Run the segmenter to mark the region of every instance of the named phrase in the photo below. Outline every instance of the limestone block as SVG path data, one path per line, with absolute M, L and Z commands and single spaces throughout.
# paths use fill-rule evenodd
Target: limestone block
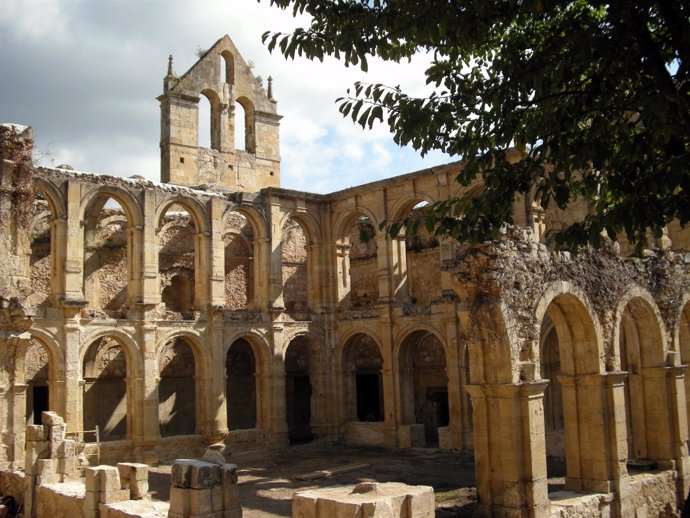
M 236 485 L 238 480 L 237 471 L 237 464 L 228 464 L 223 465 L 221 469 L 222 473 L 222 485 Z
M 191 488 L 189 491 L 190 515 L 196 514 L 201 515 L 208 514 L 213 512 L 212 497 L 212 489 L 208 488 L 204 489 L 199 489 Z
M 185 488 L 177 487 L 173 485 L 170 491 L 170 511 L 185 516 L 189 514 L 190 505 L 189 498 L 189 489 Z
M 96 492 L 87 490 L 84 494 L 84 500 L 83 507 L 85 511 L 94 511 L 94 512 L 98 510 L 99 498 L 99 492 Z
M 99 482 L 100 472 L 99 467 L 87 467 L 84 471 L 85 483 L 85 487 L 86 491 L 96 492 L 100 492 L 100 480 Z
M 50 426 L 57 425 L 64 425 L 64 419 L 55 412 L 51 411 L 43 411 L 42 413 L 41 420 L 42 424 Z
M 60 442 L 64 441 L 66 432 L 66 424 L 63 423 L 47 426 L 48 430 L 48 439 L 52 442 Z
M 57 459 L 39 459 L 36 463 L 35 475 L 43 478 L 45 483 L 50 476 L 54 476 L 57 472 Z
M 130 479 L 130 499 L 142 499 L 148 494 L 149 488 L 149 484 L 148 480 L 139 480 L 131 481 Z
M 68 458 L 76 456 L 76 441 L 67 439 L 63 441 L 60 445 L 57 450 L 57 458 Z
M 100 491 L 105 493 L 117 491 L 121 490 L 121 484 L 118 469 L 113 466 L 99 466 L 100 471 L 99 480 Z
M 211 503 L 213 512 L 219 512 L 224 510 L 224 501 L 223 488 L 220 484 L 211 488 Z
M 115 503 L 125 501 L 130 499 L 129 497 L 130 495 L 129 490 L 125 489 L 126 490 L 116 489 L 118 490 L 106 491 L 101 491 L 99 495 L 100 495 L 100 503 L 105 504 Z
M 210 488 L 220 483 L 220 468 L 218 465 L 202 461 L 199 461 L 192 466 L 190 484 L 192 488 L 199 489 L 205 489 Z
M 171 474 L 171 482 L 174 487 L 183 488 L 189 488 L 191 481 L 191 465 L 196 461 L 189 459 L 177 459 L 172 467 Z
M 229 510 L 225 510 L 222 514 L 222 518 L 242 518 L 242 511 L 241 507 L 236 509 Z
M 74 474 L 78 471 L 79 467 L 79 463 L 77 457 L 71 457 L 69 458 L 62 458 L 58 459 L 58 473 L 65 475 L 70 475 Z
M 26 428 L 26 441 L 46 441 L 46 429 L 41 425 L 28 425 Z
M 25 473 L 32 475 L 35 473 L 36 462 L 40 459 L 48 458 L 49 450 L 49 443 L 46 441 L 30 441 L 32 442 L 27 442 L 25 450 Z
M 449 427 L 445 426 L 446 427 L 439 427 L 438 429 L 439 445 L 439 449 L 444 450 L 452 450 L 453 448 L 452 439 Z

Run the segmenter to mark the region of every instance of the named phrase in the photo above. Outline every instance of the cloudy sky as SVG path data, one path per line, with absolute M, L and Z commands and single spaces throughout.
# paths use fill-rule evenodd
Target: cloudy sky
M 196 61 L 196 49 L 209 47 L 227 32 L 245 58 L 254 62 L 256 75 L 274 77 L 274 96 L 283 119 L 281 126 L 282 186 L 289 188 L 324 193 L 450 161 L 440 153 L 422 158 L 414 151 L 397 147 L 384 126 L 366 132 L 340 116 L 334 102 L 355 80 L 399 84 L 412 93 L 424 92 L 425 55 L 405 64 L 373 63 L 367 76 L 332 59 L 321 63 L 304 60 L 288 61 L 278 54 L 270 54 L 260 41 L 265 30 L 288 31 L 304 21 L 256 0 L 2 0 L 0 15 L 0 123 L 11 122 L 33 126 L 37 149 L 44 165 L 70 164 L 77 170 L 128 176 L 138 173 L 153 181 L 159 179 L 159 109 L 156 97 L 161 94 L 168 54 L 173 54 L 175 71 L 180 75 Z

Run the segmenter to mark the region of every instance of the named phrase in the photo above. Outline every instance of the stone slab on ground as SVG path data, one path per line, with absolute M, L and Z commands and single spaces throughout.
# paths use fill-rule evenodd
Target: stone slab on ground
M 166 502 L 147 500 L 132 500 L 130 501 L 115 503 L 107 505 L 108 511 L 108 518 L 167 518 L 170 505 Z
M 435 518 L 435 504 L 433 487 L 427 486 L 414 486 L 394 482 L 382 483 L 366 482 L 351 486 L 327 488 L 303 491 L 295 494 L 293 498 L 292 518 L 332 518 L 350 516 L 356 516 L 396 518 Z

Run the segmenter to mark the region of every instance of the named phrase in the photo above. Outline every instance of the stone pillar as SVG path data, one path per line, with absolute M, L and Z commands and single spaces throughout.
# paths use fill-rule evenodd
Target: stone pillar
M 210 206 L 210 222 L 211 228 L 209 244 L 210 252 L 208 257 L 210 261 L 205 263 L 208 267 L 204 269 L 209 277 L 209 302 L 211 307 L 216 308 L 223 308 L 225 305 L 225 255 L 223 237 L 223 214 L 224 204 L 218 198 L 212 198 Z
M 567 470 L 566 487 L 574 491 L 588 491 L 600 493 L 612 493 L 628 475 L 624 465 L 627 458 L 624 400 L 621 373 L 573 375 L 560 375 L 558 379 L 562 385 Z
M 83 388 L 80 381 L 82 377 L 80 351 L 81 340 L 80 335 L 81 328 L 76 321 L 69 319 L 63 325 L 63 341 L 65 348 L 64 388 L 65 400 L 65 411 L 64 418 L 67 424 L 68 430 L 83 430 Z M 91 344 L 83 344 L 87 347 Z
M 281 226 L 282 218 L 282 212 L 278 200 L 269 200 L 270 216 L 270 226 L 271 234 L 269 244 L 270 251 L 268 257 L 267 266 L 269 266 L 268 304 L 269 308 L 284 308 L 282 273 L 282 248 L 281 244 L 282 236 L 282 230 Z
M 132 438 L 139 449 L 143 450 L 151 448 L 160 441 L 159 410 L 158 411 L 159 400 L 158 396 L 159 374 L 156 358 L 156 337 L 157 325 L 142 320 L 139 329 L 140 344 L 143 356 L 143 378 L 141 384 L 140 396 L 135 403 L 135 411 L 139 413 L 139 425 Z M 141 456 L 148 461 L 149 455 L 142 452 Z
M 66 238 L 64 245 L 64 251 L 62 269 L 64 273 L 64 293 L 61 297 L 67 306 L 83 304 L 84 300 L 83 284 L 84 234 L 80 212 L 81 204 L 81 185 L 78 181 L 67 180 L 67 219 L 66 223 L 67 227 Z
M 644 380 L 645 420 L 647 428 L 648 444 L 648 456 L 656 461 L 661 469 L 672 469 L 677 472 L 678 496 L 681 502 L 687 497 L 690 480 L 688 449 L 688 431 L 684 383 L 685 366 L 642 368 L 642 376 Z
M 140 265 L 141 284 L 138 292 L 135 296 L 135 302 L 144 305 L 155 305 L 161 302 L 158 273 L 159 267 L 158 263 L 159 247 L 155 217 L 156 212 L 155 193 L 144 189 L 143 208 L 144 226 L 137 229 L 138 254 Z
M 195 246 L 195 256 L 194 273 L 195 285 L 194 308 L 197 310 L 203 310 L 207 309 L 210 301 L 210 288 L 209 284 L 213 273 L 209 267 L 211 266 L 210 256 L 211 238 L 211 233 L 207 231 L 202 231 L 195 234 L 194 238 Z
M 467 385 L 466 389 L 471 396 L 474 409 L 475 460 L 476 482 L 480 503 L 476 516 L 498 518 L 550 518 L 550 504 L 548 500 L 543 402 L 546 381 L 512 384 L 478 385 Z
M 268 381 L 268 393 L 262 396 L 262 404 L 266 413 L 269 417 L 269 427 L 271 435 L 276 445 L 288 445 L 288 431 L 286 411 L 285 376 L 285 369 L 281 354 L 276 354 L 269 357 L 267 366 L 270 372 L 266 373 Z M 273 327 L 273 342 L 275 351 L 284 351 L 287 347 L 285 334 L 281 324 L 275 323 Z

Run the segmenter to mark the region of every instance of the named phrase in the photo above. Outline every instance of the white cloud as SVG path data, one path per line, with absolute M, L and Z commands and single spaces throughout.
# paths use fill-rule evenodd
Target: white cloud
M 0 121 L 33 125 L 38 148 L 49 148 L 56 163 L 70 162 L 75 168 L 121 175 L 142 174 L 154 180 L 159 178 L 159 108 L 155 97 L 161 94 L 168 54 L 173 53 L 177 73 L 185 72 L 196 60 L 196 47 L 207 48 L 227 32 L 245 58 L 255 62 L 255 72 L 263 77 L 273 76 L 279 112 L 284 116 L 281 125 L 282 184 L 286 187 L 317 192 L 327 192 L 447 161 L 437 154 L 425 161 L 415 153 L 397 148 L 384 124 L 366 132 L 338 113 L 335 99 L 346 94 L 346 89 L 358 80 L 397 85 L 412 93 L 425 92 L 423 71 L 429 62 L 425 55 L 400 64 L 371 61 L 369 75 L 327 57 L 322 64 L 301 58 L 289 62 L 277 53 L 270 54 L 260 40 L 266 30 L 289 31 L 307 20 L 293 20 L 291 13 L 271 8 L 266 1 L 240 0 L 4 0 L 0 15 L 0 68 L 3 72 L 3 95 L 0 99 Z

